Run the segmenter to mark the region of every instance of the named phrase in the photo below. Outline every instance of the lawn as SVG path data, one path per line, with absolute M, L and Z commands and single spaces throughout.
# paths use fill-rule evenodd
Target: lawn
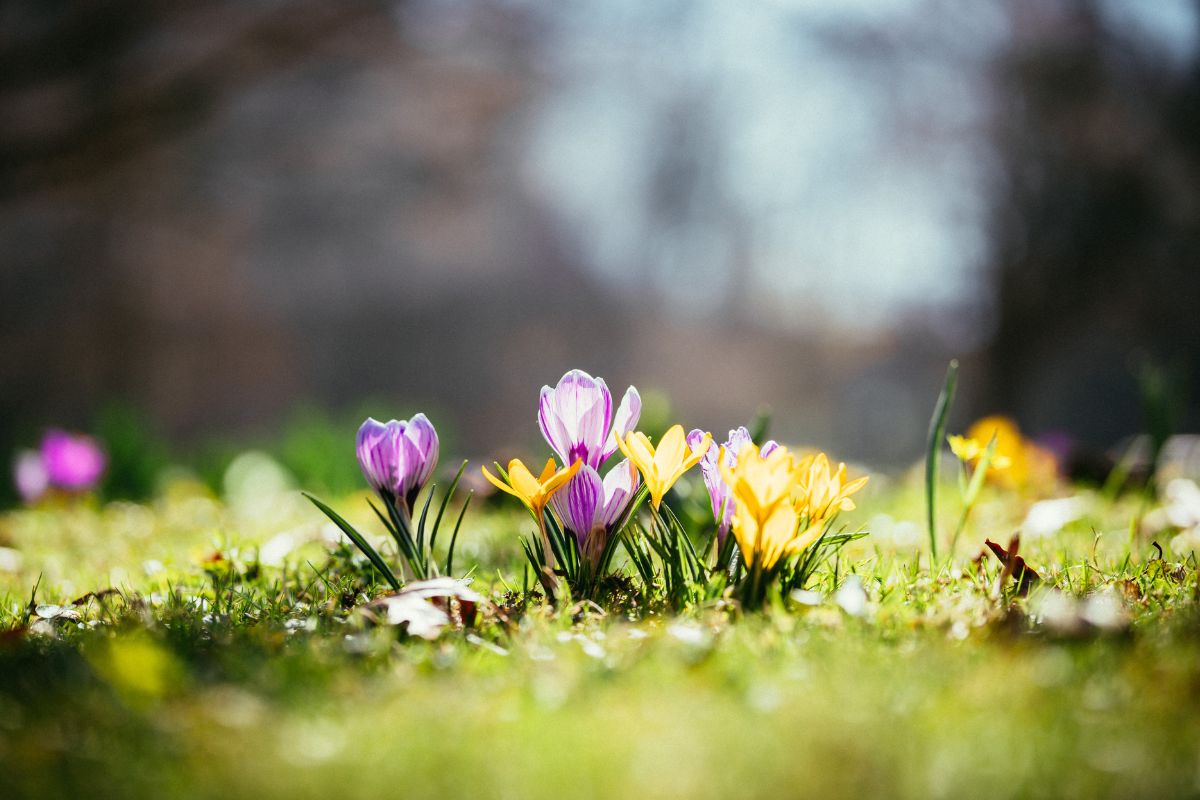
M 518 541 L 536 527 L 500 495 L 467 511 L 455 559 L 484 601 L 475 617 L 417 637 L 368 602 L 391 591 L 369 564 L 264 456 L 254 456 L 220 494 L 181 478 L 144 504 L 57 497 L 0 519 L 0 797 L 616 797 L 1162 797 L 1200 794 L 1200 622 L 1196 564 L 1170 548 L 1171 528 L 1155 533 L 1139 523 L 1159 507 L 1152 495 L 1062 486 L 1082 510 L 1061 529 L 1025 539 L 1020 551 L 1042 578 L 1024 596 L 991 553 L 976 561 L 987 536 L 1006 545 L 1033 501 L 1002 486 L 984 486 L 954 554 L 931 563 L 925 536 L 922 475 L 874 476 L 840 524 L 870 532 L 822 562 L 800 590 L 750 612 L 724 594 L 673 611 L 660 602 L 544 602 Z M 331 503 L 387 553 L 387 538 L 363 492 Z M 671 499 L 681 514 L 702 512 L 708 500 L 697 477 L 687 476 Z M 940 518 L 951 528 L 959 512 L 953 481 L 944 475 Z M 612 568 L 631 582 L 637 572 L 619 549 Z

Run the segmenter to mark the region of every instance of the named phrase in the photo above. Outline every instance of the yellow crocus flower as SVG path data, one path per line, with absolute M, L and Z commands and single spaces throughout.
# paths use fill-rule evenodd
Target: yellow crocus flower
M 764 458 L 756 446 L 748 445 L 740 454 L 736 465 L 731 468 L 722 464 L 722 476 L 731 489 L 736 503 L 732 529 L 746 563 L 769 571 L 783 557 L 801 552 L 819 537 L 827 520 L 841 510 L 852 510 L 855 506 L 850 497 L 867 483 L 866 477 L 847 482 L 845 464 L 840 464 L 834 471 L 824 453 L 808 455 L 798 460 L 787 448 L 779 447 Z
M 987 445 L 982 443 L 979 439 L 967 436 L 952 435 L 948 437 L 948 442 L 954 455 L 965 463 L 978 465 L 987 449 Z M 999 451 L 999 440 L 997 440 L 997 448 L 994 452 L 989 462 L 989 468 L 999 471 L 1009 470 L 1013 465 L 1011 456 Z
M 706 433 L 699 447 L 694 450 L 688 446 L 683 427 L 677 423 L 665 432 L 656 449 L 644 433 L 634 431 L 617 440 L 619 448 L 639 470 L 648 489 L 653 507 L 657 510 L 665 494 L 684 473 L 698 463 L 706 453 L 712 442 L 711 434 Z
M 801 511 L 807 514 L 810 522 L 821 521 L 840 511 L 851 511 L 857 506 L 849 497 L 862 489 L 869 480 L 866 476 L 847 482 L 847 469 L 845 463 L 839 463 L 835 471 L 824 453 L 818 453 L 806 460 L 797 471 L 797 486 L 796 499 Z
M 800 519 L 796 508 L 784 498 L 758 515 L 749 510 L 748 503 L 741 502 L 744 498 L 740 497 L 734 513 L 732 530 L 744 560 L 748 565 L 757 566 L 765 570 L 771 569 L 785 553 L 795 552 L 789 548 L 795 540 Z
M 540 524 L 543 512 L 553 494 L 571 480 L 582 464 L 582 460 L 578 459 L 569 467 L 558 469 L 555 459 L 549 458 L 540 476 L 535 477 L 520 459 L 514 459 L 509 462 L 507 470 L 509 483 L 506 483 L 495 476 L 484 466 L 480 468 L 485 478 L 499 489 L 516 497 L 530 507 Z
M 760 520 L 765 520 L 772 508 L 791 493 L 795 484 L 796 463 L 792 454 L 786 447 L 779 446 L 766 457 L 761 456 L 760 448 L 752 443 L 744 446 L 734 467 L 728 467 L 723 456 L 719 461 L 723 478 L 737 499 L 738 507 L 747 506 L 750 513 Z

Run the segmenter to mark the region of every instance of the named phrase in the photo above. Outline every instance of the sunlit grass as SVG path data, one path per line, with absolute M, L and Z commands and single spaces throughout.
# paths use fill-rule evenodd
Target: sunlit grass
M 1200 715 L 1195 698 L 1200 676 L 1196 565 L 1130 528 L 1148 503 L 1080 492 L 1086 512 L 1057 533 L 1023 542 L 1020 550 L 1044 580 L 1026 598 L 1015 597 L 993 557 L 972 563 L 986 536 L 1005 544 L 1024 518 L 1029 502 L 997 489 L 984 490 L 955 554 L 931 571 L 926 552 L 921 476 L 872 483 L 844 524 L 879 529 L 818 570 L 802 595 L 754 615 L 715 600 L 673 615 L 663 610 L 521 603 L 505 593 L 535 588 L 517 540 L 533 526 L 528 514 L 475 509 L 467 517 L 455 562 L 475 566 L 473 587 L 493 600 L 476 624 L 425 641 L 370 622 L 362 606 L 387 590 L 358 552 L 336 541 L 330 524 L 284 481 L 267 482 L 268 466 L 250 464 L 251 491 L 232 486 L 221 499 L 191 484 L 177 485 L 149 504 L 53 504 L 0 517 L 0 546 L 8 547 L 0 587 L 0 796 L 378 797 L 392 794 L 495 797 L 1064 796 L 1194 795 L 1200 788 Z M 386 548 L 388 539 L 360 496 L 341 498 L 336 506 Z

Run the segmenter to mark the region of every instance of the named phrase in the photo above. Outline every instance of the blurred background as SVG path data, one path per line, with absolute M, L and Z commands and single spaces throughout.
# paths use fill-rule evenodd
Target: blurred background
M 1195 427 L 1200 327 L 1200 4 L 1191 0 L 949 2 L 936 0 L 609 0 L 601 4 L 518 0 L 243 0 L 207 3 L 11 1 L 0 10 L 0 453 L 34 444 L 47 424 L 99 431 L 111 445 L 165 455 L 210 447 L 212 441 L 292 441 L 354 464 L 347 439 L 312 431 L 352 431 L 365 413 L 384 418 L 427 410 L 455 452 L 483 457 L 534 446 L 537 390 L 574 366 L 605 377 L 617 393 L 633 382 L 655 403 L 660 390 L 684 425 L 724 431 L 771 407 L 774 434 L 885 468 L 918 459 L 948 358 L 964 365 L 954 424 L 997 410 L 1013 415 L 1030 434 L 1063 433 L 1102 448 L 1146 427 L 1149 413 Z

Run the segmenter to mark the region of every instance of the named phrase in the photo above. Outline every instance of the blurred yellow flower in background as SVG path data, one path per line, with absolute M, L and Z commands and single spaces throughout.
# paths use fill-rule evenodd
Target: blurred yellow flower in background
M 1053 454 L 1025 437 L 1014 420 L 1003 415 L 992 415 L 981 419 L 972 424 L 965 435 L 947 437 L 952 451 L 962 462 L 977 465 L 989 443 L 995 438 L 995 448 L 989 466 L 988 479 L 1006 488 L 1025 490 L 1052 487 L 1056 481 L 1057 463 Z

